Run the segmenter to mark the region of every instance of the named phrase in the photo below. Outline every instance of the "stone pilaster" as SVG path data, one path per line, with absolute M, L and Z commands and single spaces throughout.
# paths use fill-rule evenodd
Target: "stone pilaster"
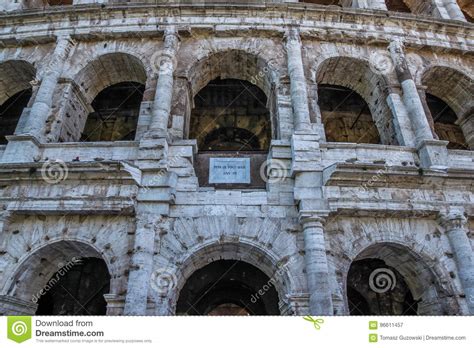
M 433 136 L 423 105 L 416 85 L 411 73 L 406 59 L 402 41 L 395 40 L 390 43 L 389 48 L 397 76 L 403 92 L 403 102 L 410 118 L 413 130 L 415 134 L 415 144 L 418 150 L 422 168 L 441 169 L 447 168 L 447 142 L 434 140 Z
M 309 315 L 333 315 L 333 307 L 332 300 L 329 277 L 328 265 L 323 227 L 325 220 L 324 215 L 317 213 L 310 213 L 304 212 L 300 214 L 300 219 L 303 229 L 305 248 L 305 256 L 306 274 L 308 286 L 309 298 Z
M 440 215 L 440 223 L 444 228 L 452 249 L 456 263 L 461 284 L 463 288 L 470 314 L 474 314 L 474 253 L 469 239 L 467 235 L 468 231 L 466 226 L 467 220 L 462 210 L 452 210 Z
M 290 83 L 291 97 L 293 109 L 295 126 L 295 131 L 303 131 L 310 128 L 310 117 L 309 108 L 307 87 L 302 58 L 302 46 L 300 36 L 298 30 L 294 28 L 290 28 L 286 34 L 286 44 L 288 64 L 288 71 L 290 79 Z
M 155 138 L 167 137 L 168 124 L 171 110 L 173 93 L 174 77 L 174 73 L 176 66 L 176 56 L 179 46 L 179 38 L 176 28 L 172 26 L 167 28 L 164 35 L 164 46 L 162 54 L 159 60 L 159 71 L 152 112 L 151 122 L 147 136 Z
M 158 228 L 158 221 L 151 215 L 143 215 L 137 217 L 135 240 L 128 282 L 127 294 L 125 300 L 124 315 L 146 315 L 148 300 L 148 290 L 153 266 L 153 262 L 155 239 L 156 232 Z
M 64 63 L 67 58 L 72 45 L 70 39 L 67 35 L 66 37 L 58 37 L 57 44 L 52 56 L 51 60 L 47 65 L 43 74 L 42 80 L 24 127 L 21 133 L 31 135 L 41 141 L 44 140 L 45 135 L 46 123 L 50 113 L 53 100 L 53 95 L 64 66 Z

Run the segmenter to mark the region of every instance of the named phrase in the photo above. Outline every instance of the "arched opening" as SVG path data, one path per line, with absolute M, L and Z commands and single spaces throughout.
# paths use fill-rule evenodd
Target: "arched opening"
M 98 315 L 105 314 L 106 307 L 105 300 L 103 295 L 114 290 L 108 264 L 107 265 L 100 252 L 90 245 L 82 242 L 74 241 L 57 241 L 33 250 L 18 261 L 19 265 L 8 278 L 5 288 L 5 294 L 23 301 L 30 303 L 36 308 L 37 314 L 92 315 Z
M 203 151 L 267 151 L 271 140 L 270 112 L 267 108 L 267 98 L 265 94 L 259 87 L 243 80 L 216 78 L 194 96 L 194 108 L 191 115 L 190 138 L 197 139 L 199 149 Z
M 27 62 L 19 60 L 13 60 L 0 63 L 0 144 L 6 144 L 6 140 L 5 136 L 14 134 L 23 110 L 27 107 L 32 95 L 32 88 L 31 83 L 35 78 L 36 72 L 33 66 Z
M 222 188 L 264 188 L 266 183 L 260 172 L 262 165 L 267 159 L 271 139 L 278 138 L 275 83 L 277 72 L 260 57 L 242 50 L 231 49 L 214 52 L 197 61 L 182 72 L 189 79 L 189 95 L 193 102 L 191 107 L 186 111 L 185 132 L 189 138 L 197 140 L 199 150 L 194 165 L 200 186 L 208 186 Z
M 418 304 L 413 298 L 412 294 L 405 282 L 402 275 L 394 268 L 387 265 L 383 260 L 377 259 L 363 259 L 352 263 L 349 272 L 347 281 L 349 310 L 351 315 L 416 315 Z
M 348 309 L 351 315 L 426 315 L 455 314 L 456 310 L 451 303 L 448 304 L 450 295 L 440 285 L 439 278 L 435 275 L 434 264 L 428 264 L 419 256 L 401 245 L 392 243 L 380 243 L 370 246 L 358 255 L 349 268 L 346 284 Z
M 145 86 L 142 84 L 134 82 L 122 82 L 106 88 L 97 95 L 91 104 L 94 111 L 89 114 L 82 135 L 81 141 L 109 141 L 134 140 L 137 127 L 138 119 Z
M 222 260 L 213 262 L 194 272 L 187 280 L 180 293 L 176 311 L 177 315 L 279 315 L 278 302 L 278 295 L 273 283 L 267 275 L 257 268 L 243 261 L 229 260 Z
M 69 96 L 60 113 L 62 118 L 59 141 L 105 141 L 134 140 L 137 129 L 139 112 L 142 102 L 147 76 L 145 69 L 141 61 L 137 57 L 124 53 L 111 53 L 102 55 L 90 62 L 73 77 L 74 83 L 68 91 Z
M 439 139 L 449 141 L 448 148 L 455 149 L 473 149 L 474 147 L 474 81 L 463 73 L 453 68 L 439 66 L 435 66 L 426 71 L 422 76 L 421 81 L 422 85 L 426 86 L 426 94 L 422 96 L 422 100 L 426 102 L 427 117 L 434 126 L 434 130 Z
M 29 88 L 19 92 L 11 97 L 0 106 L 0 144 L 6 144 L 7 142 L 6 136 L 15 134 L 14 133 L 17 125 L 21 115 L 25 107 L 27 106 L 32 94 L 31 88 Z
M 468 145 L 461 128 L 457 123 L 457 118 L 456 114 L 444 101 L 437 97 L 428 93 L 426 95 L 426 99 L 434 124 L 434 129 L 440 140 L 449 141 L 448 148 L 451 149 L 459 149 L 468 150 Z
M 76 259 L 70 266 L 66 265 L 54 274 L 48 282 L 43 295 L 39 298 L 36 315 L 106 315 L 107 304 L 103 295 L 109 293 L 110 287 L 110 276 L 106 264 L 102 259 L 96 258 L 84 258 L 80 259 Z
M 377 128 L 372 118 L 368 105 L 365 101 L 359 94 L 352 90 L 341 86 L 331 85 L 318 85 L 319 95 L 319 103 L 327 141 L 332 142 L 366 143 L 379 144 L 381 143 Z
M 359 59 L 347 57 L 333 57 L 322 62 L 318 69 L 316 76 L 316 81 L 318 85 L 318 102 L 322 115 L 322 121 L 326 130 L 327 141 L 336 141 L 398 145 L 391 112 L 386 102 L 387 95 L 385 78 L 365 61 Z

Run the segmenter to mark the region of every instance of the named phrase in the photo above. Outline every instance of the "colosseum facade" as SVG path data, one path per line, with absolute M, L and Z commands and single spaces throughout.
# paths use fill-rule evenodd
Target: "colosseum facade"
M 474 315 L 474 83 L 474 6 L 471 0 L 407 0 L 233 1 L 9 0 L 0 3 L 0 314 L 137 315 L 358 315 Z

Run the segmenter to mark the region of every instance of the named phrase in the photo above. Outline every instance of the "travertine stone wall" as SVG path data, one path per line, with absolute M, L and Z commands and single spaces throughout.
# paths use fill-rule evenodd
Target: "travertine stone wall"
M 64 262 L 77 255 L 104 259 L 111 275 L 110 293 L 105 296 L 109 315 L 174 315 L 181 288 L 194 272 L 215 260 L 243 260 L 275 280 L 281 314 L 348 314 L 347 277 L 352 262 L 377 257 L 396 269 L 419 304 L 418 314 L 473 314 L 472 265 L 474 198 L 472 191 L 474 153 L 469 150 L 448 150 L 445 142 L 434 139 L 419 95 L 425 91 L 442 99 L 453 109 L 469 146 L 473 150 L 474 27 L 461 19 L 453 1 L 433 2 L 429 11 L 412 2 L 416 15 L 387 13 L 382 1 L 341 2 L 342 7 L 279 1 L 265 4 L 215 4 L 205 8 L 191 4 L 116 4 L 106 1 L 104 10 L 94 1 L 75 1 L 75 5 L 37 10 L 0 12 L 0 103 L 31 85 L 33 92 L 14 133 L 0 151 L 0 314 L 35 313 L 36 305 L 31 299 Z M 189 137 L 194 96 L 215 78 L 243 79 L 259 87 L 267 95 L 272 137 L 268 153 L 266 187 L 258 189 L 200 187 L 193 164 L 202 149 Z M 79 142 L 92 100 L 102 89 L 125 80 L 146 85 L 134 142 Z M 334 84 L 355 90 L 367 103 L 383 144 L 327 143 L 318 100 L 319 84 Z M 164 274 L 169 285 L 163 293 L 156 285 Z M 445 220 L 455 210 L 456 218 Z

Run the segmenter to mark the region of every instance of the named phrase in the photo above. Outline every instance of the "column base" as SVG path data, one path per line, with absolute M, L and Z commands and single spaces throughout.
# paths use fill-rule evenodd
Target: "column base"
M 421 167 L 426 169 L 439 170 L 444 170 L 448 168 L 448 154 L 447 147 L 448 141 L 432 140 L 424 140 L 418 145 L 417 150 L 419 155 Z
M 107 303 L 107 308 L 106 315 L 114 316 L 123 315 L 125 303 L 125 298 L 116 294 L 104 294 L 104 297 Z
M 14 135 L 12 136 L 6 136 L 8 143 L 1 160 L 2 163 L 15 163 L 34 162 L 40 160 L 41 151 L 40 147 L 41 145 L 39 141 L 32 135 Z

